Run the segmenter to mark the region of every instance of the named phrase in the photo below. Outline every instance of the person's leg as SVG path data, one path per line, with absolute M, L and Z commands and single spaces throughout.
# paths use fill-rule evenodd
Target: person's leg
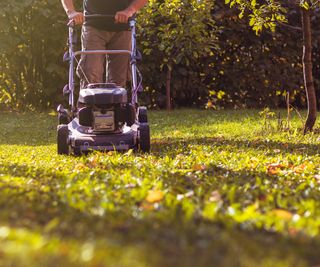
M 104 79 L 103 75 L 105 70 L 105 55 L 82 55 L 79 63 L 77 69 L 77 73 L 80 78 L 80 89 L 85 88 L 88 83 L 103 83 Z M 82 29 L 81 42 L 82 40 L 82 51 L 91 50 L 106 50 L 106 40 L 104 36 L 103 32 L 100 31 L 92 27 L 88 26 L 83 26 Z
M 128 79 L 128 74 L 130 63 L 130 56 L 128 55 L 118 54 L 120 55 L 109 55 L 108 67 L 107 74 L 107 82 L 115 83 L 120 86 L 125 87 Z M 131 31 L 123 31 L 121 32 L 116 32 L 112 37 L 108 43 L 107 48 L 111 50 L 131 50 Z

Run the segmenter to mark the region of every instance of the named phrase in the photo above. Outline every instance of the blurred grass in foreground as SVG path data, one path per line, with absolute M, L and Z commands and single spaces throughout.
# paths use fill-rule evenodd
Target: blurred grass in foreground
M 170 113 L 159 111 L 151 112 L 149 117 L 152 133 L 152 154 L 136 154 L 131 151 L 124 154 L 112 152 L 106 153 L 93 153 L 83 157 L 61 156 L 56 155 L 56 117 L 48 114 L 30 114 L 2 113 L 0 117 L 1 132 L 0 142 L 0 266 L 212 266 L 307 266 L 320 264 L 318 253 L 320 249 L 320 169 L 319 142 L 317 134 L 302 135 L 300 118 L 292 117 L 290 130 L 278 130 L 279 119 L 262 117 L 257 110 L 216 111 L 178 110 Z

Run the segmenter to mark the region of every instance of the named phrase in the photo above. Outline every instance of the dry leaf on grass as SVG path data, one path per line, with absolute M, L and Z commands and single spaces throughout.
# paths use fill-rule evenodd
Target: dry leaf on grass
M 203 164 L 196 164 L 192 166 L 192 170 L 195 171 L 202 171 L 207 170 L 207 166 Z
M 146 201 L 150 203 L 153 203 L 158 202 L 162 200 L 164 196 L 164 193 L 162 191 L 158 190 L 150 190 L 148 193 L 147 198 L 146 196 Z
M 275 175 L 279 173 L 285 166 L 283 164 L 277 163 L 271 163 L 273 164 L 269 164 L 267 167 L 267 173 L 270 175 Z
M 292 219 L 293 215 L 292 213 L 286 210 L 282 209 L 275 209 L 270 212 L 277 217 L 285 220 L 288 221 Z
M 75 165 L 74 170 L 75 171 L 79 171 L 83 170 L 86 166 L 86 165 L 82 163 L 79 163 Z
M 210 202 L 217 202 L 221 200 L 221 196 L 219 192 L 217 191 L 213 191 L 210 196 L 209 199 Z
M 299 174 L 303 172 L 305 170 L 306 166 L 305 164 L 301 164 L 301 165 L 293 167 L 293 171 L 296 173 L 300 173 Z

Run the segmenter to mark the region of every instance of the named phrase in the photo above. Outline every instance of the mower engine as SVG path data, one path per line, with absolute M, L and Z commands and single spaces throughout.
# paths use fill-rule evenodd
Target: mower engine
M 127 91 L 123 88 L 111 83 L 107 83 L 105 84 L 90 84 L 84 89 L 80 90 L 78 102 L 79 107 L 78 114 L 78 118 L 80 126 L 90 127 L 93 133 L 114 133 L 121 132 L 124 126 L 126 125 L 130 127 L 135 123 L 136 115 L 134 106 L 127 101 Z

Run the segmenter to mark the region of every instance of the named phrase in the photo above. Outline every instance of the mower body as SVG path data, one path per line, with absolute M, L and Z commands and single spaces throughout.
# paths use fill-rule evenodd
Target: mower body
M 69 97 L 70 111 L 59 105 L 58 110 L 58 118 L 59 124 L 57 130 L 57 142 L 59 154 L 72 154 L 79 155 L 97 150 L 102 151 L 125 151 L 131 149 L 149 152 L 150 148 L 150 131 L 147 119 L 147 108 L 138 106 L 137 97 L 138 90 L 141 86 L 142 77 L 140 77 L 140 84 L 137 83 L 135 27 L 135 22 L 133 19 L 130 23 L 132 34 L 132 51 L 120 50 L 97 50 L 73 52 L 74 39 L 73 32 L 73 26 L 69 27 L 69 55 L 65 57 L 70 61 L 69 76 L 69 83 L 63 90 Z M 88 54 L 119 54 L 119 53 L 131 55 L 132 84 L 131 93 L 131 102 L 128 101 L 127 90 L 112 83 L 101 83 L 89 84 L 80 90 L 77 104 L 75 104 L 74 97 L 74 60 L 77 55 Z

